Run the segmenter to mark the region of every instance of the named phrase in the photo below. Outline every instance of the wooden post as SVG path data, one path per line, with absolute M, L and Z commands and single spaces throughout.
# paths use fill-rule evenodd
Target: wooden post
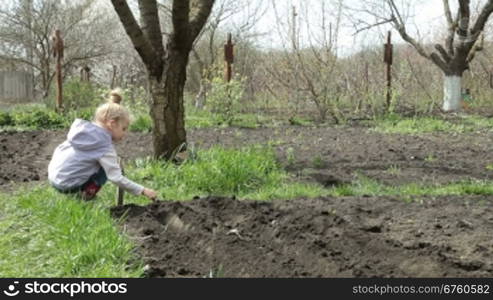
M 386 96 L 386 100 L 387 110 L 390 106 L 391 102 L 391 90 L 392 88 L 391 83 L 392 79 L 391 72 L 391 68 L 393 61 L 393 46 L 391 42 L 391 31 L 388 31 L 387 42 L 384 46 L 384 61 L 386 64 L 386 77 L 387 85 Z
M 493 89 L 493 71 L 492 69 L 489 73 L 489 87 Z
M 90 82 L 90 74 L 91 68 L 88 66 L 86 65 L 81 68 L 81 81 Z
M 116 198 L 117 206 L 122 206 L 124 202 L 124 190 L 121 188 L 117 186 L 117 191 Z M 118 158 L 118 160 L 120 167 L 122 171 L 122 175 L 124 175 L 124 169 L 123 160 L 120 158 Z
M 225 63 L 226 61 L 225 68 L 225 81 L 230 82 L 232 78 L 232 69 L 231 65 L 233 64 L 234 60 L 234 45 L 232 42 L 232 37 L 231 33 L 228 33 L 227 43 L 224 45 Z
M 117 66 L 116 65 L 112 65 L 112 77 L 110 87 L 111 89 L 115 89 L 114 88 L 116 84 L 117 68 Z
M 62 62 L 64 55 L 64 45 L 63 40 L 61 36 L 61 32 L 58 28 L 52 36 L 53 47 L 53 51 L 52 49 L 53 56 L 56 60 L 56 75 L 57 89 L 56 110 L 60 113 L 63 109 L 63 93 L 62 88 L 63 90 L 62 83 Z
M 360 97 L 359 98 L 356 109 L 357 112 L 361 111 L 363 104 L 363 99 L 366 97 L 370 98 L 369 97 L 369 63 L 367 62 L 365 62 L 364 73 L 364 89 L 365 95 Z

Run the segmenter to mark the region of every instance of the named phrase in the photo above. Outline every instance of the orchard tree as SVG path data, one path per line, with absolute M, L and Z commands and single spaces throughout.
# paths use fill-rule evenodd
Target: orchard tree
M 443 44 L 435 44 L 432 51 L 426 50 L 422 43 L 415 39 L 408 33 L 404 16 L 402 13 L 402 7 L 397 6 L 394 0 L 386 0 L 382 2 L 379 0 L 377 5 L 385 5 L 386 16 L 380 15 L 380 21 L 387 19 L 399 33 L 404 40 L 413 46 L 420 55 L 428 59 L 433 63 L 440 68 L 444 75 L 443 94 L 443 110 L 447 112 L 460 110 L 461 106 L 461 86 L 463 73 L 467 70 L 477 51 L 481 50 L 483 34 L 486 24 L 493 11 L 493 0 L 485 0 L 476 17 L 474 19 L 471 13 L 471 0 L 456 0 L 457 8 L 454 14 L 449 0 L 442 0 L 443 4 L 444 14 L 448 26 L 446 36 Z M 366 11 L 378 11 L 378 9 L 370 10 L 367 7 Z
M 171 23 L 172 28 L 164 41 L 160 23 L 157 0 L 139 0 L 138 2 L 141 24 L 137 22 L 126 0 L 111 0 L 114 8 L 117 13 L 126 32 L 147 69 L 150 92 L 152 100 L 151 109 L 151 115 L 154 122 L 153 137 L 154 155 L 159 158 L 171 158 L 172 154 L 186 142 L 186 133 L 184 123 L 184 99 L 183 95 L 186 78 L 186 70 L 189 58 L 189 54 L 193 47 L 194 42 L 201 31 L 209 16 L 215 0 L 172 0 Z
M 63 73 L 67 74 L 79 66 L 99 62 L 112 52 L 115 35 L 114 30 L 116 23 L 106 17 L 107 10 L 99 6 L 96 0 L 65 1 L 53 0 L 23 0 L 21 1 L 7 1 L 0 6 L 0 64 L 10 65 L 17 69 L 23 68 L 33 74 L 39 84 L 38 88 L 47 96 L 55 74 L 53 64 L 51 36 L 57 28 L 61 31 L 65 46 L 63 65 Z
M 276 19 L 276 29 L 279 37 L 283 38 L 284 51 L 268 56 L 264 63 L 265 71 L 271 75 L 273 84 L 281 86 L 283 91 L 288 91 L 295 99 L 295 114 L 300 107 L 299 103 L 306 106 L 308 101 L 315 105 L 321 121 L 326 121 L 328 114 L 332 117 L 335 123 L 340 123 L 342 115 L 336 106 L 346 89 L 345 81 L 339 73 L 337 52 L 343 11 L 343 0 L 329 2 L 322 0 L 300 3 L 300 9 L 291 6 L 290 10 L 288 22 L 283 22 L 282 16 L 287 16 L 287 12 L 283 14 L 278 7 L 278 1 L 272 0 L 272 4 Z M 305 47 L 300 43 L 305 40 Z M 315 11 L 318 16 L 313 16 Z

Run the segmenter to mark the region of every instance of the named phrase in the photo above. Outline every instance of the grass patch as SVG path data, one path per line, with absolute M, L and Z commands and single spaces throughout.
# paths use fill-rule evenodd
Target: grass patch
M 185 125 L 187 129 L 198 128 L 207 128 L 216 127 L 222 124 L 222 119 L 219 115 L 213 114 L 206 110 L 196 109 L 192 107 L 187 107 L 185 117 Z
M 68 129 L 76 118 L 87 120 L 92 120 L 94 112 L 96 108 L 94 107 L 74 109 L 61 114 L 57 113 L 53 110 L 41 104 L 35 104 L 31 105 L 16 106 L 8 110 L 4 110 L 0 111 L 0 131 L 6 131 L 13 130 L 17 131 L 32 130 L 41 130 L 46 129 L 50 130 L 63 129 Z M 150 132 L 152 128 L 152 121 L 150 115 L 143 113 L 137 113 L 133 121 L 130 125 L 130 131 L 145 132 Z
M 185 124 L 187 129 L 200 128 L 225 127 L 232 126 L 230 127 L 251 128 L 257 128 L 263 126 L 267 126 L 278 125 L 275 121 L 270 118 L 258 114 L 248 113 L 236 113 L 229 126 L 223 115 L 210 112 L 210 111 L 202 109 L 197 109 L 193 107 L 187 107 L 187 112 L 185 116 Z
M 455 195 L 459 196 L 468 195 L 493 195 L 493 182 L 485 180 L 467 180 L 444 185 L 434 184 L 424 185 L 426 184 L 417 184 L 415 183 L 397 186 L 393 186 L 385 185 L 365 176 L 360 175 L 356 181 L 350 184 L 340 186 L 329 189 L 328 194 L 335 197 L 344 196 L 400 196 L 404 197 L 411 196 L 436 196 Z
M 438 132 L 461 133 L 472 132 L 480 130 L 493 130 L 493 120 L 479 116 L 463 116 L 458 120 L 453 122 L 436 117 L 427 117 L 403 118 L 395 114 L 391 114 L 382 119 L 378 119 L 372 122 L 373 130 L 383 133 L 416 134 Z
M 0 274 L 4 277 L 141 277 L 143 273 L 142 265 L 133 253 L 133 246 L 129 240 L 120 234 L 115 222 L 110 216 L 105 201 L 98 201 L 87 203 L 75 199 L 71 196 L 59 194 L 50 187 L 46 186 L 41 186 L 30 190 L 18 191 L 12 195 L 0 194 Z
M 310 120 L 302 117 L 294 116 L 290 118 L 288 120 L 291 125 L 306 126 L 312 126 L 314 125 L 313 121 Z
M 50 129 L 48 130 L 69 128 L 73 121 L 77 118 L 88 120 L 92 120 L 93 110 L 91 109 L 80 109 L 60 114 L 40 104 L 34 105 L 17 106 L 7 111 L 0 111 L 0 130 L 35 130 Z
M 163 199 L 184 200 L 191 199 L 195 196 L 205 196 L 209 195 L 234 196 L 243 199 L 250 199 L 265 200 L 277 198 L 282 199 L 288 199 L 305 196 L 318 196 L 323 194 L 323 189 L 317 185 L 304 185 L 296 183 L 292 183 L 289 176 L 278 164 L 273 150 L 266 146 L 253 146 L 237 150 L 214 147 L 207 150 L 191 151 L 190 157 L 181 165 L 147 159 L 137 160 L 133 166 L 129 166 L 128 173 L 133 175 L 136 180 L 161 192 Z
M 132 120 L 129 127 L 129 131 L 134 132 L 139 132 L 148 133 L 152 131 L 153 123 L 152 119 L 149 115 L 145 114 L 140 114 Z
M 398 116 L 393 115 L 386 118 L 375 121 L 373 130 L 383 133 L 417 134 L 423 133 L 442 132 L 459 132 L 461 133 L 466 131 L 465 125 L 461 124 L 453 124 L 444 120 L 431 117 L 407 118 L 402 119 Z

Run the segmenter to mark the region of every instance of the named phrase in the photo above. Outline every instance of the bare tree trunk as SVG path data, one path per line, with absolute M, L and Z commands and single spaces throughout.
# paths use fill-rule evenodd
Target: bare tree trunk
M 167 67 L 164 71 L 162 79 L 160 80 L 154 76 L 150 76 L 150 91 L 152 99 L 152 107 L 151 111 L 154 124 L 153 136 L 154 156 L 169 159 L 172 153 L 186 141 L 186 133 L 184 123 L 184 100 L 183 93 L 186 77 L 186 68 L 188 61 L 188 56 L 177 52 L 169 52 Z
M 474 58 L 477 52 L 483 50 L 484 30 L 486 23 L 493 12 L 493 0 L 488 0 L 484 2 L 482 7 L 478 12 L 478 16 L 472 23 L 471 16 L 471 0 L 458 0 L 457 12 L 453 14 L 448 0 L 443 0 L 444 15 L 446 19 L 448 27 L 448 32 L 443 45 L 436 43 L 433 51 L 427 51 L 423 45 L 407 33 L 405 19 L 399 10 L 395 0 L 385 0 L 385 2 L 381 2 L 389 11 L 391 18 L 389 19 L 385 17 L 386 22 L 391 22 L 402 38 L 404 40 L 413 46 L 420 55 L 428 59 L 441 69 L 444 73 L 444 87 L 443 110 L 447 112 L 460 110 L 461 106 L 461 87 L 462 75 L 465 70 L 469 69 L 469 65 Z
M 461 88 L 462 76 L 456 75 L 444 75 L 444 87 L 443 110 L 447 112 L 452 111 L 459 111 L 461 108 Z
M 165 47 L 163 43 L 163 35 L 160 28 L 157 0 L 138 0 L 142 24 L 141 28 L 137 22 L 126 0 L 112 0 L 113 5 L 127 33 L 145 65 L 149 75 L 149 87 L 152 100 L 151 113 L 154 123 L 153 134 L 154 156 L 167 159 L 172 158 L 173 152 L 186 142 L 186 136 L 184 122 L 184 111 L 183 94 L 186 77 L 186 69 L 188 62 L 188 58 L 194 42 L 207 20 L 215 0 L 173 0 L 172 9 L 172 16 L 173 31 L 169 36 Z
M 199 91 L 195 98 L 195 102 L 194 106 L 199 109 L 203 109 L 205 105 L 206 99 L 206 90 L 207 90 L 205 81 L 207 81 L 205 79 L 201 78 L 200 81 L 200 86 Z

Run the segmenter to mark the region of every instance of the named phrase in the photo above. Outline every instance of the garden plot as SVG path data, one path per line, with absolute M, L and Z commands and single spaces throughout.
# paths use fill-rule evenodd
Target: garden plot
M 147 275 L 152 277 L 173 276 L 291 277 L 376 276 L 442 276 L 491 277 L 493 273 L 491 261 L 491 233 L 493 225 L 492 196 L 481 189 L 472 188 L 463 195 L 396 195 L 376 196 L 380 191 L 372 193 L 347 193 L 345 197 L 319 197 L 315 199 L 275 200 L 271 202 L 258 202 L 217 197 L 201 198 L 186 202 L 165 201 L 145 206 L 128 205 L 111 209 L 116 218 L 128 213 L 124 229 L 135 242 L 146 265 Z M 385 186 L 397 186 L 413 184 L 447 185 L 456 182 L 489 181 L 493 175 L 493 156 L 490 150 L 493 140 L 489 132 L 459 133 L 433 133 L 421 135 L 382 134 L 361 126 L 340 128 L 287 126 L 280 128 L 244 129 L 231 128 L 190 130 L 187 138 L 196 148 L 206 148 L 216 145 L 239 148 L 246 145 L 271 143 L 282 165 L 293 174 L 294 180 L 319 183 L 329 188 L 360 183 L 363 177 Z M 21 181 L 46 181 L 46 169 L 54 147 L 64 139 L 66 131 L 34 131 L 30 132 L 0 132 L 1 148 L 0 188 L 5 189 Z M 117 149 L 127 160 L 150 155 L 151 136 L 132 133 Z
M 145 259 L 147 276 L 154 277 L 334 277 L 489 277 L 493 274 L 493 265 L 491 261 L 493 218 L 493 197 L 468 196 L 430 198 L 418 203 L 406 203 L 399 199 L 384 197 L 357 197 L 279 200 L 269 202 L 239 201 L 234 199 L 212 197 L 183 202 L 160 202 L 146 207 L 131 205 L 114 208 L 113 213 L 116 217 L 127 216 L 125 227 L 129 235 L 139 246 L 139 251 Z

